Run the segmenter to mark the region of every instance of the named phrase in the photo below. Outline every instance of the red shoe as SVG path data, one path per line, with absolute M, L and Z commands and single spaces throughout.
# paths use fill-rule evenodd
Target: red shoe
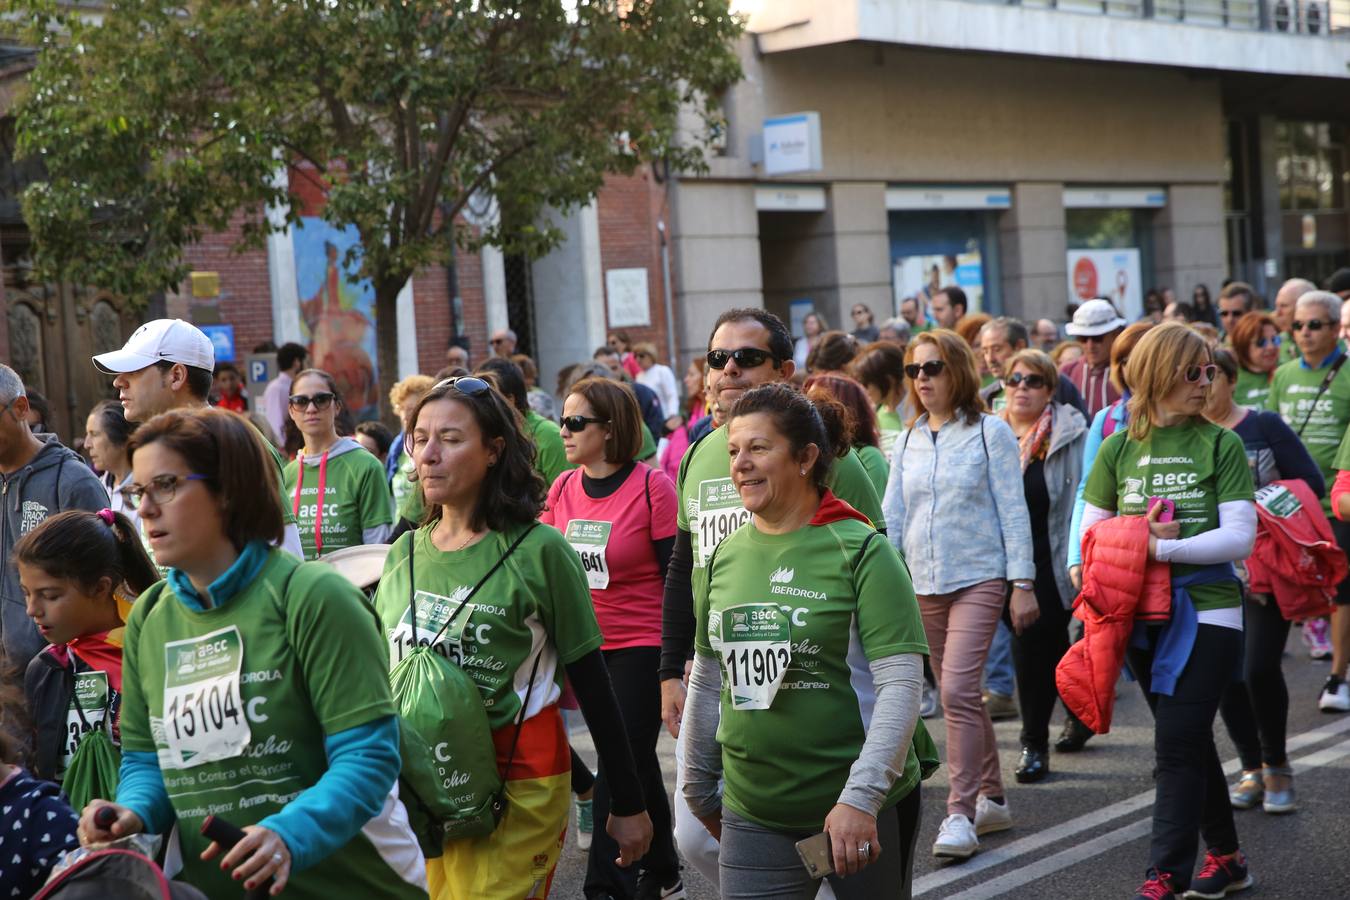
M 1136 891 L 1135 900 L 1173 900 L 1176 896 L 1171 884 L 1171 875 L 1167 873 L 1160 873 L 1155 869 L 1149 869 L 1147 880 Z
M 1198 876 L 1193 880 L 1191 889 L 1183 896 L 1197 900 L 1220 900 L 1228 895 L 1252 886 L 1253 880 L 1248 870 L 1247 858 L 1240 851 L 1224 856 L 1218 855 L 1211 850 L 1207 852 L 1203 866 Z

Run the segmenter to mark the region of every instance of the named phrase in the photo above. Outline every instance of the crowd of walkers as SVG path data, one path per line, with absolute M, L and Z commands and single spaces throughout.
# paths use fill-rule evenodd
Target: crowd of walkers
M 186 321 L 152 320 L 92 363 L 118 395 L 88 413 L 80 455 L 32 423 L 30 395 L 14 371 L 0 365 L 0 630 L 6 671 L 0 686 L 0 896 L 50 896 L 104 871 L 103 845 L 136 849 L 193 896 L 544 898 L 574 819 L 589 899 L 680 900 L 686 864 L 731 898 L 908 898 L 917 853 L 922 782 L 945 764 L 949 793 L 931 855 L 959 861 L 978 853 L 981 836 L 1016 826 L 992 719 L 1021 716 L 1015 782 L 1030 786 L 1052 776 L 1052 759 L 1108 732 L 1122 673 L 1137 682 L 1153 716 L 1156 795 L 1141 898 L 1221 897 L 1254 883 L 1233 810 L 1286 814 L 1299 808 L 1285 737 L 1291 699 L 1280 666 L 1292 625 L 1331 670 L 1315 704 L 1328 713 L 1350 712 L 1350 370 L 1350 285 L 1291 279 L 1265 311 L 1254 289 L 1238 281 L 1128 322 L 1107 299 L 1086 301 L 1064 326 L 973 313 L 959 287 L 909 299 L 885 323 L 855 304 L 852 332 L 831 330 L 820 312 L 805 317 L 801 337 L 764 309 L 726 310 L 680 380 L 650 345 L 617 333 L 548 392 L 506 328 L 477 366 L 456 346 L 441 372 L 402 379 L 388 398 L 400 428 L 353 420 L 337 380 L 289 343 L 254 411 L 235 367 L 217 363 L 210 339 Z M 1242 772 L 1228 785 L 1214 740 L 1218 717 L 1238 747 Z M 567 710 L 580 710 L 595 745 L 595 769 L 570 743 Z M 663 727 L 675 740 L 675 784 L 665 784 L 658 752 Z M 942 751 L 927 730 L 941 710 Z

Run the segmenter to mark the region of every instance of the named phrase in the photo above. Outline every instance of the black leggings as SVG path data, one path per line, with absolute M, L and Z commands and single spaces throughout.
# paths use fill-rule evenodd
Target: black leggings
M 1283 617 L 1273 596 L 1261 594 L 1247 600 L 1245 606 L 1245 643 L 1244 682 L 1235 682 L 1226 689 L 1220 710 L 1225 725 L 1238 750 L 1243 770 L 1259 769 L 1264 764 L 1279 766 L 1287 764 L 1286 740 L 1288 705 L 1288 693 L 1282 670 L 1282 656 L 1291 624 Z
M 614 862 L 619 855 L 618 846 L 605 829 L 610 810 L 610 795 L 603 762 L 599 766 L 593 801 L 594 829 L 583 890 L 586 896 L 607 895 L 620 899 L 635 896 L 639 869 L 664 886 L 673 882 L 679 877 L 679 861 L 674 844 L 672 815 L 656 748 L 662 726 L 658 672 L 661 651 L 659 645 L 603 651 L 630 744 L 653 830 L 653 837 L 648 853 L 635 865 L 623 870 Z
M 590 791 L 594 784 L 596 779 L 588 764 L 581 758 L 573 747 L 571 751 L 571 787 L 572 793 L 579 796 Z
M 1069 611 L 1063 608 L 1057 591 L 1047 588 L 1038 582 L 1036 592 L 1040 614 L 1037 620 L 1019 635 L 1013 630 L 1011 646 L 1022 722 L 1021 745 L 1047 753 L 1049 744 L 1049 722 L 1058 697 L 1055 675 L 1057 665 L 1069 648 L 1068 633 Z M 1005 606 L 1004 618 L 1011 628 L 1009 607 Z

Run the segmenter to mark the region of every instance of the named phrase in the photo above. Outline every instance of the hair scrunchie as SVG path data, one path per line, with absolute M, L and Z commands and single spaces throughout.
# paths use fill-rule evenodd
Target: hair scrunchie
M 115 523 L 114 512 L 109 508 L 103 508 L 95 514 L 106 523 L 111 528 Z

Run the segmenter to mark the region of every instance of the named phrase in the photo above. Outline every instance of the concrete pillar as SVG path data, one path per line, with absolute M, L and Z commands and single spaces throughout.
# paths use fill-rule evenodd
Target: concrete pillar
M 551 211 L 543 215 L 550 223 L 562 229 L 566 237 L 554 250 L 532 263 L 532 273 L 535 337 L 535 360 L 539 370 L 539 385 L 546 391 L 553 391 L 560 368 L 581 361 L 589 361 L 595 348 L 604 342 L 606 324 L 597 205 L 593 202 L 565 218 Z M 505 327 L 490 324 L 490 328 Z
M 1178 297 L 1189 297 L 1194 287 L 1201 282 L 1208 285 L 1212 296 L 1217 296 L 1217 287 L 1223 280 L 1226 270 L 1224 243 L 1224 219 L 1222 186 L 1215 184 L 1175 184 L 1169 186 L 1167 204 L 1155 218 L 1155 252 L 1158 283 L 1172 288 Z
M 1043 317 L 1063 320 L 1068 299 L 1065 217 L 1063 202 L 1063 184 L 1056 182 L 1020 182 L 1012 186 L 1012 206 L 998 219 L 1003 313 L 1027 322 Z
M 763 279 L 761 274 L 759 228 L 752 183 L 724 183 L 683 180 L 674 185 L 671 195 L 675 325 L 680 366 L 693 355 L 706 352 L 708 335 L 719 313 L 734 307 L 764 307 Z
M 875 324 L 879 324 L 893 314 L 888 223 L 885 195 L 886 184 L 882 182 L 835 183 L 831 188 L 826 217 L 831 233 L 835 266 L 835 305 L 827 312 L 833 326 L 849 332 L 854 328 L 850 313 L 854 304 L 864 304 L 872 310 Z

